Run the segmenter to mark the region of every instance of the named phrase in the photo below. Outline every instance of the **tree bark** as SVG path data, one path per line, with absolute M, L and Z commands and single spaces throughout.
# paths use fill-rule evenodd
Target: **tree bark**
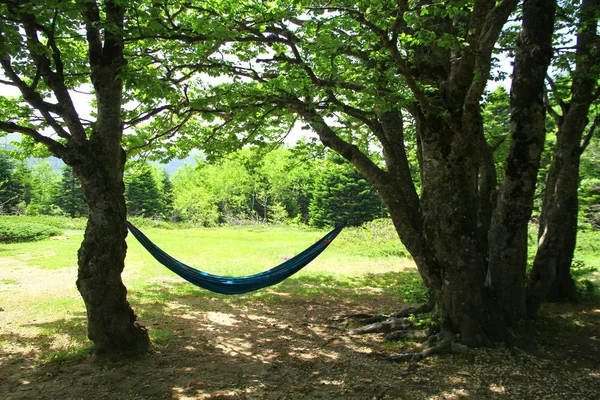
M 121 279 L 126 251 L 125 239 L 127 232 L 125 225 L 126 213 L 126 205 L 124 196 L 123 169 L 125 161 L 124 151 L 120 151 L 120 155 L 111 162 L 107 161 L 102 151 L 89 152 L 87 157 L 79 164 L 75 164 L 75 170 L 82 183 L 83 194 L 89 208 L 89 215 L 83 242 L 78 252 L 78 274 L 77 285 L 86 305 L 88 328 L 88 338 L 94 342 L 96 353 L 131 352 L 144 352 L 149 346 L 149 339 L 146 329 L 137 324 L 135 315 L 126 298 L 127 291 Z
M 600 4 L 599 0 L 583 0 L 578 18 L 579 29 L 577 37 L 576 64 L 571 87 L 571 102 L 562 104 L 564 115 L 559 119 L 556 149 L 547 178 L 540 219 L 538 239 L 539 243 L 528 285 L 527 296 L 527 312 L 534 316 L 544 300 L 554 300 L 565 298 L 574 301 L 578 300 L 577 290 L 570 273 L 570 269 L 575 249 L 577 233 L 579 172 L 580 159 L 583 149 L 580 144 L 587 124 L 590 107 L 596 96 L 594 92 L 597 85 L 598 75 L 592 68 L 598 61 L 598 56 L 594 54 L 593 48 L 598 42 L 596 31 L 598 23 L 597 9 Z
M 525 306 L 525 294 L 527 254 L 527 229 L 532 210 L 533 199 L 541 154 L 543 150 L 545 133 L 545 115 L 543 99 L 544 83 L 552 52 L 552 37 L 554 22 L 555 0 L 525 0 L 523 8 L 523 23 L 518 41 L 511 93 L 511 125 L 510 130 L 511 142 L 503 184 L 498 195 L 498 202 L 493 215 L 489 236 L 489 266 L 486 284 L 490 290 L 494 319 L 491 324 L 497 330 L 511 329 L 523 332 L 527 318 Z
M 483 344 L 485 340 L 486 298 L 483 283 L 485 279 L 485 263 L 478 235 L 477 210 L 478 206 L 477 187 L 478 150 L 467 132 L 463 132 L 459 121 L 448 122 L 442 118 L 420 114 L 418 123 L 423 155 L 422 176 L 422 197 L 424 236 L 430 245 L 435 259 L 435 265 L 429 265 L 429 269 L 438 276 L 439 286 L 431 288 L 442 313 L 442 317 L 453 331 L 461 334 L 461 343 L 474 346 Z

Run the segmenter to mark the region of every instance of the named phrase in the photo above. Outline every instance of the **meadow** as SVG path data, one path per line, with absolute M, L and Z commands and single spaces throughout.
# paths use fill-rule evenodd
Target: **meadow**
M 405 304 L 424 302 L 426 295 L 412 261 L 388 224 L 378 221 L 359 228 L 347 228 L 319 258 L 293 277 L 271 288 L 239 296 L 218 295 L 192 286 L 156 262 L 133 237 L 128 236 L 128 250 L 123 278 L 129 298 L 141 324 L 148 327 L 154 345 L 150 353 L 132 360 L 98 360 L 91 356 L 91 346 L 86 337 L 84 304 L 76 288 L 76 253 L 83 236 L 82 223 L 47 220 L 63 230 L 59 239 L 0 245 L 0 393 L 8 394 L 2 398 L 114 398 L 115 394 L 124 399 L 343 398 L 370 398 L 383 392 L 382 398 L 455 398 L 462 392 L 486 398 L 504 393 L 509 398 L 520 394 L 572 392 L 572 379 L 579 379 L 575 393 L 581 398 L 593 398 L 594 384 L 600 382 L 600 371 L 594 359 L 598 354 L 600 311 L 594 285 L 582 306 L 562 304 L 545 306 L 542 318 L 536 324 L 546 345 L 567 363 L 572 361 L 564 345 L 566 340 L 574 340 L 578 368 L 561 373 L 560 364 L 503 347 L 478 351 L 474 357 L 433 357 L 418 363 L 391 363 L 377 359 L 377 354 L 401 351 L 421 345 L 409 340 L 389 344 L 376 335 L 355 337 L 344 334 L 354 322 L 335 320 L 335 316 L 363 312 L 388 313 Z M 175 229 L 170 225 L 134 220 L 155 243 L 178 259 L 201 270 L 215 274 L 235 276 L 252 274 L 272 267 L 302 251 L 326 232 L 302 227 L 252 225 L 232 227 Z M 581 236 L 578 257 L 588 267 L 598 265 L 598 236 L 587 232 Z M 525 372 L 527 365 L 538 365 L 538 372 Z M 597 280 L 597 271 L 580 279 Z M 498 362 L 507 375 L 498 378 Z M 525 377 L 530 383 L 523 387 Z

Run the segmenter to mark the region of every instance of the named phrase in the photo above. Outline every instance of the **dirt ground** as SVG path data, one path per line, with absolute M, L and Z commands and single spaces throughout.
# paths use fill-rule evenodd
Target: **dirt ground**
M 394 363 L 380 359 L 376 353 L 400 351 L 414 343 L 385 344 L 378 335 L 348 336 L 346 326 L 331 320 L 331 316 L 393 307 L 392 300 L 381 296 L 369 296 L 358 303 L 337 299 L 334 303 L 325 296 L 299 301 L 284 293 L 275 293 L 268 299 L 248 300 L 242 305 L 215 297 L 184 296 L 168 306 L 157 301 L 153 306 L 163 308 L 163 317 L 140 321 L 150 329 L 164 333 L 164 339 L 157 338 L 149 354 L 127 359 L 101 359 L 86 355 L 73 360 L 40 362 L 35 348 L 24 351 L 17 333 L 3 333 L 0 355 L 0 399 L 323 399 L 454 399 L 458 398 L 555 399 L 600 399 L 600 305 L 551 305 L 536 324 L 537 356 L 507 347 L 477 349 L 465 355 L 433 356 L 418 362 Z

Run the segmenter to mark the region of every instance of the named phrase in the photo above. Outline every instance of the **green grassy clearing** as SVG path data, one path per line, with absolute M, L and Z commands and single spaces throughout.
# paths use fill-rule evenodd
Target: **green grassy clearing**
M 317 298 L 334 304 L 349 301 L 376 303 L 382 296 L 399 304 L 403 301 L 415 303 L 422 301 L 425 294 L 411 259 L 402 256 L 405 252 L 393 232 L 351 228 L 343 231 L 339 238 L 316 260 L 296 275 L 274 287 L 240 296 L 224 296 L 205 291 L 187 283 L 156 262 L 132 236 L 128 238 L 128 252 L 123 279 L 128 289 L 130 302 L 144 325 L 150 322 L 151 337 L 157 343 L 167 342 L 173 334 L 169 327 L 170 314 L 176 309 L 188 309 L 192 303 L 195 311 L 201 311 L 205 304 L 218 302 L 220 309 L 243 307 L 259 302 L 274 305 L 290 299 L 301 302 Z M 83 237 L 83 230 L 66 229 L 66 239 L 0 245 L 0 305 L 4 310 L 0 338 L 0 350 L 0 354 L 28 354 L 33 350 L 39 361 L 62 361 L 87 355 L 90 349 L 85 330 L 85 309 L 81 298 L 75 287 L 77 250 Z M 222 275 L 247 275 L 272 267 L 295 255 L 321 237 L 326 232 L 290 227 L 241 226 L 237 227 L 174 229 L 144 228 L 144 232 L 158 245 L 181 261 L 207 272 Z M 600 266 L 598 234 L 590 232 L 582 232 L 577 257 L 589 266 Z M 597 280 L 596 272 L 591 278 Z
M 349 229 L 345 240 L 336 240 L 320 257 L 299 273 L 281 284 L 269 289 L 240 296 L 217 295 L 189 284 L 156 262 L 132 236 L 128 236 L 128 251 L 123 279 L 128 289 L 129 299 L 142 322 L 159 321 L 168 323 L 171 307 L 183 307 L 191 302 L 200 310 L 204 301 L 216 301 L 225 309 L 258 301 L 275 303 L 291 297 L 300 301 L 308 301 L 315 296 L 333 301 L 346 301 L 351 297 L 373 302 L 382 294 L 392 296 L 401 302 L 405 295 L 397 287 L 420 287 L 412 260 L 390 254 L 390 246 L 397 246 L 402 251 L 400 243 L 392 236 L 393 243 L 379 238 L 366 245 L 364 234 L 355 240 L 356 233 Z M 34 350 L 39 361 L 61 361 L 89 354 L 90 345 L 85 333 L 85 311 L 83 302 L 75 286 L 77 263 L 77 251 L 83 237 L 83 230 L 64 230 L 65 239 L 0 245 L 0 306 L 5 310 L 0 342 L 1 347 L 12 349 L 0 352 L 25 354 Z M 182 261 L 206 272 L 222 275 L 248 275 L 270 268 L 297 254 L 322 236 L 326 232 L 299 228 L 280 227 L 243 226 L 237 227 L 178 229 L 144 228 L 144 232 L 163 249 Z M 166 341 L 173 333 L 167 328 L 150 326 L 151 337 L 157 343 Z M 373 248 L 382 247 L 384 255 L 377 257 L 365 255 L 365 247 Z

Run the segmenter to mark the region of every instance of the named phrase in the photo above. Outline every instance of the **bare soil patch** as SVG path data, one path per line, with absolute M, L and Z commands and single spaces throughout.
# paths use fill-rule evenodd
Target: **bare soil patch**
M 600 392 L 600 306 L 591 304 L 575 306 L 561 304 L 547 305 L 543 317 L 535 323 L 537 351 L 535 355 L 511 348 L 477 349 L 465 355 L 433 356 L 417 362 L 392 363 L 378 358 L 377 353 L 398 351 L 420 345 L 412 342 L 385 344 L 379 335 L 349 336 L 348 327 L 330 319 L 335 315 L 398 308 L 397 298 L 383 294 L 374 296 L 366 290 L 350 295 L 326 295 L 300 299 L 276 289 L 268 296 L 247 297 L 199 296 L 192 294 L 172 295 L 173 289 L 178 283 L 165 281 L 163 286 L 156 286 L 153 300 L 132 294 L 134 306 L 143 317 L 140 322 L 156 333 L 152 352 L 135 358 L 101 359 L 85 354 L 72 359 L 40 361 L 40 353 L 51 351 L 39 345 L 43 335 L 29 337 L 3 327 L 0 357 L 0 397 L 4 399 L 440 399 L 474 398 L 539 399 L 597 399 Z M 82 329 L 83 314 L 74 319 L 39 322 L 53 332 L 74 335 Z M 167 303 L 160 300 L 167 292 L 171 293 Z

